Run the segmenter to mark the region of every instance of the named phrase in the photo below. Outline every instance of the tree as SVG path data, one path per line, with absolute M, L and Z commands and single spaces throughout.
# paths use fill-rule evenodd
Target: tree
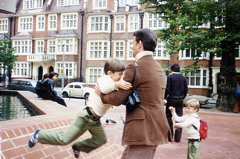
M 239 22 L 240 15 L 239 4 L 240 0 L 222 1 L 217 2 L 214 0 L 199 0 L 195 1 L 191 0 L 186 1 L 182 0 L 170 0 L 166 1 L 162 0 L 140 0 L 140 4 L 147 4 L 149 12 L 159 15 L 161 19 L 168 23 L 169 27 L 165 29 L 158 30 L 158 37 L 166 42 L 166 52 L 170 54 L 174 54 L 180 51 L 189 49 L 192 50 L 192 58 L 197 61 L 193 63 L 199 62 L 199 58 L 203 52 L 209 53 L 209 66 L 210 78 L 212 75 L 212 71 L 210 66 L 212 62 L 213 58 L 216 54 L 222 54 L 220 73 L 221 81 L 218 87 L 219 91 L 219 98 L 217 102 L 217 108 L 223 111 L 232 111 L 234 106 L 235 100 L 233 95 L 236 87 L 235 53 L 235 42 L 239 40 L 240 33 L 239 32 Z M 212 86 L 212 81 L 209 79 L 209 86 Z M 232 22 L 232 24 L 228 23 Z
M 14 48 L 12 48 L 11 41 L 8 39 L 5 38 L 0 40 L 0 63 L 2 64 L 4 72 L 3 77 L 6 77 L 6 72 L 10 74 L 11 74 L 12 70 L 14 66 L 15 61 L 17 60 L 17 56 L 13 54 L 14 50 Z M 4 79 L 5 81 L 5 78 Z

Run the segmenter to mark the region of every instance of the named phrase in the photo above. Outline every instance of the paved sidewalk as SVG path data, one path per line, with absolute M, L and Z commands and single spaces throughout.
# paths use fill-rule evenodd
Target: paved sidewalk
M 202 147 L 201 152 L 200 159 L 240 159 L 240 130 L 239 126 L 240 114 L 238 113 L 227 113 L 219 112 L 208 110 L 200 109 L 199 114 L 200 118 L 208 122 L 209 129 L 208 138 L 202 141 Z M 110 139 L 121 146 L 121 138 L 123 127 L 124 126 L 121 119 L 121 116 L 125 117 L 125 109 L 124 105 L 119 107 L 115 107 L 111 108 L 105 116 L 101 119 L 103 124 L 105 128 L 109 139 Z M 156 154 L 154 159 L 186 159 L 187 149 L 187 137 L 185 131 L 183 129 L 182 140 L 178 143 L 174 142 L 163 145 L 158 146 Z M 73 109 L 77 112 L 85 103 L 83 99 L 74 99 L 64 98 L 69 108 Z M 106 124 L 106 118 L 112 118 L 118 123 L 111 123 Z M 121 149 L 124 149 L 123 145 Z

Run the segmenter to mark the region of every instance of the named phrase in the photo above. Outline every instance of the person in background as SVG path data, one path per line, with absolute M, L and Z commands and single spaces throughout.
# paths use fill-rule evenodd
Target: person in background
M 199 110 L 200 106 L 199 102 L 195 99 L 191 99 L 186 102 L 186 109 L 187 115 L 179 117 L 176 113 L 174 108 L 172 106 L 168 107 L 172 114 L 174 119 L 176 122 L 174 126 L 174 128 L 185 128 L 188 138 L 188 150 L 187 159 L 198 159 L 200 155 L 201 141 L 199 130 L 200 126 L 200 121 L 198 117 L 197 113 Z M 194 125 L 197 129 L 197 130 L 192 126 Z
M 45 93 L 43 89 L 42 91 L 41 84 L 49 78 L 49 74 L 47 73 L 45 74 L 44 75 L 42 80 L 38 80 L 36 86 L 35 91 L 39 98 L 43 98 L 41 97 L 44 96 L 44 92 Z
M 42 87 L 44 88 L 41 88 L 47 92 L 43 94 L 45 95 L 42 94 L 42 99 L 55 101 L 56 102 L 62 105 L 67 107 L 66 103 L 65 103 L 64 99 L 63 99 L 60 97 L 58 95 L 56 91 L 55 89 L 54 91 L 54 82 L 58 77 L 58 73 L 52 72 L 49 74 L 49 79 L 46 80 L 42 82 Z
M 88 153 L 99 147 L 107 142 L 106 134 L 102 125 L 100 119 L 108 110 L 112 105 L 108 104 L 103 104 L 99 96 L 95 92 L 91 92 L 87 102 L 87 106 L 80 110 L 77 114 L 75 119 L 70 126 L 67 131 L 40 130 L 36 131 L 29 141 L 29 147 L 32 148 L 38 142 L 43 144 L 62 145 L 66 145 L 77 139 L 81 135 L 88 130 L 91 133 L 92 137 L 84 140 L 73 143 L 72 147 L 75 157 L 78 158 L 81 151 Z M 125 68 L 125 62 L 115 59 L 111 59 L 105 63 L 104 70 L 105 75 L 99 78 L 97 82 L 102 93 L 108 93 L 120 88 L 128 90 L 132 87 L 130 83 L 123 81 L 121 77 Z
M 240 102 L 240 82 L 239 85 L 236 89 L 236 95 L 235 93 L 236 98 L 235 96 L 236 100 L 236 103 L 233 111 L 234 113 L 238 113 L 239 112 Z
M 122 138 L 122 145 L 127 145 L 122 155 L 122 159 L 153 159 L 158 145 L 168 143 L 169 141 L 169 136 L 170 132 L 165 113 L 164 108 L 164 95 L 166 84 L 166 77 L 163 70 L 157 62 L 153 59 L 153 53 L 157 45 L 157 36 L 151 29 L 146 28 L 135 31 L 133 35 L 133 44 L 132 49 L 137 65 L 137 70 L 135 79 L 133 85 L 133 89 L 135 89 L 140 97 L 141 103 L 132 112 L 126 111 L 126 118 Z M 104 104 L 111 104 L 115 106 L 121 105 L 132 91 L 133 90 L 127 90 L 119 89 L 108 94 L 102 94 L 96 86 L 95 90 L 100 96 Z M 124 81 L 131 82 L 133 79 L 135 66 L 134 63 L 130 63 L 127 67 L 125 71 L 124 77 Z
M 167 77 L 167 83 L 165 93 L 165 98 L 167 102 L 166 105 L 166 114 L 170 129 L 171 129 L 172 139 L 174 134 L 174 141 L 176 142 L 180 142 L 182 133 L 182 128 L 179 128 L 175 130 L 175 133 L 173 133 L 173 126 L 172 115 L 169 109 L 170 106 L 174 107 L 178 116 L 182 116 L 183 114 L 183 101 L 186 96 L 188 91 L 188 87 L 186 78 L 182 75 L 180 73 L 180 66 L 176 63 L 171 66 L 171 72 Z

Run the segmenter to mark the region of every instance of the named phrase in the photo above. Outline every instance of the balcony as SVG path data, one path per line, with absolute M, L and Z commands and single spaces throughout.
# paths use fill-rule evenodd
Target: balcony
M 28 55 L 27 57 L 27 61 L 32 62 L 45 62 L 56 61 L 56 55 L 42 54 L 34 54 L 32 55 Z

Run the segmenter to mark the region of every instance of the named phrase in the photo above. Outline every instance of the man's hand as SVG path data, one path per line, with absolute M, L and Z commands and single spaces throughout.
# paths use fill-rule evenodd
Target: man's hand
M 175 107 L 174 109 L 171 105 L 169 108 L 169 109 L 171 112 L 175 111 Z

